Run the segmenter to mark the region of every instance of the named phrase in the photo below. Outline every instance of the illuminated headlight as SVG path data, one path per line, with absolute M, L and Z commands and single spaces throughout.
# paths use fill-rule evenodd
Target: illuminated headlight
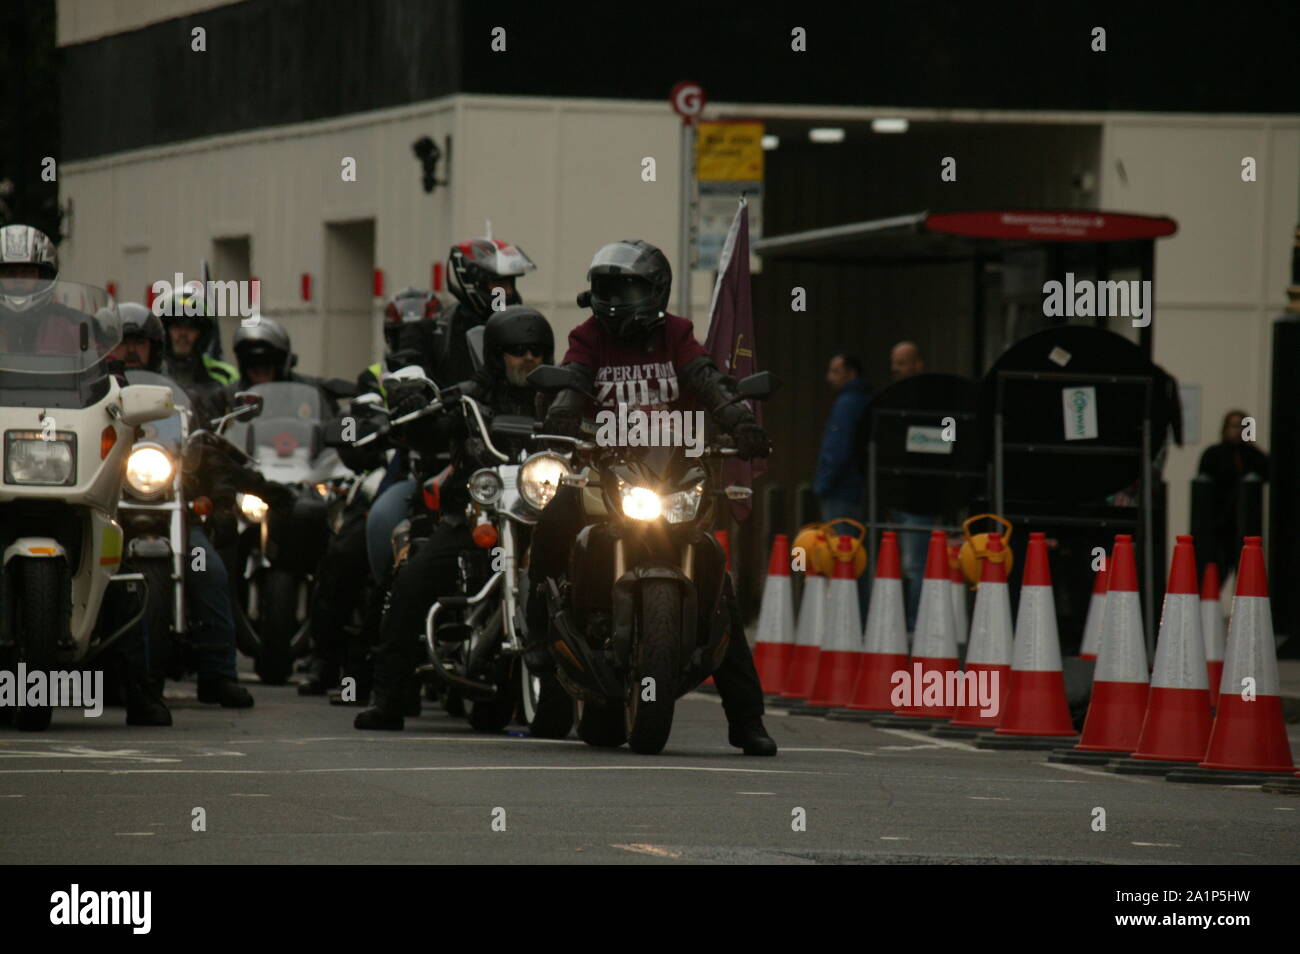
M 556 494 L 561 476 L 570 473 L 569 464 L 564 458 L 556 454 L 544 452 L 530 456 L 520 468 L 518 480 L 518 488 L 521 495 L 528 505 L 539 511 L 543 509 Z
M 251 523 L 261 523 L 265 517 L 268 509 L 267 503 L 257 496 L 250 494 L 240 494 L 237 499 L 242 515 Z
M 664 516 L 667 522 L 674 524 L 686 522 L 694 519 L 697 515 L 704 490 L 704 485 L 702 481 L 690 490 L 667 495 L 662 499 Z
M 660 496 L 648 488 L 624 485 L 620 489 L 623 511 L 625 515 L 634 519 L 649 521 L 658 518 L 662 511 L 662 504 Z
M 5 436 L 4 470 L 6 483 L 55 486 L 67 486 L 75 483 L 75 435 L 68 432 L 58 432 L 53 439 L 47 439 L 45 431 L 8 431 Z
M 503 491 L 503 483 L 499 475 L 493 469 L 480 469 L 469 477 L 468 488 L 470 495 L 474 501 L 481 505 L 487 506 L 496 502 L 500 497 Z
M 170 455 L 163 449 L 154 445 L 137 445 L 132 451 L 127 461 L 125 478 L 132 491 L 143 497 L 151 497 L 161 493 L 170 486 L 174 472 L 174 464 Z

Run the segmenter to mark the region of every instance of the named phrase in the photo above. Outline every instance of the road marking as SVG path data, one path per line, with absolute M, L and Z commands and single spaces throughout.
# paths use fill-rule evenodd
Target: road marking
M 155 835 L 155 832 L 124 832 L 120 833 L 115 833 L 116 836 L 151 836 Z
M 230 793 L 230 797 L 270 797 L 269 794 L 261 793 L 237 793 Z
M 1279 811 L 1285 811 L 1289 812 L 1296 811 L 1296 808 L 1286 807 L 1274 807 L 1274 810 Z M 8 796 L 11 797 L 22 797 L 20 796 Z
M 993 800 L 1010 801 L 1010 799 L 1006 797 L 982 796 L 978 796 L 968 795 L 967 798 L 974 800 Z
M 735 793 L 739 795 L 754 796 L 771 796 L 777 794 L 773 792 L 750 792 L 742 791 Z
M 993 751 L 979 749 L 967 743 L 953 740 L 943 739 L 913 730 L 888 728 L 875 728 L 876 731 L 897 736 L 903 738 L 926 742 L 929 746 L 948 747 L 978 753 L 989 753 Z
M 682 856 L 680 852 L 674 851 L 669 849 L 647 844 L 612 844 L 611 847 L 617 848 L 626 851 L 673 859 L 680 859 Z
M 163 774 L 186 775 L 208 774 L 223 775 L 293 775 L 343 773 L 396 772 L 514 772 L 549 771 L 593 772 L 606 771 L 665 771 L 749 774 L 771 774 L 834 775 L 839 773 L 811 771 L 697 766 L 645 765 L 535 766 L 501 765 L 497 766 L 463 766 L 359 767 L 248 770 L 228 769 L 30 769 L 0 770 L 0 775 L 70 774 Z
M 786 753 L 797 752 L 828 753 L 835 753 L 852 754 L 867 757 L 877 757 L 877 753 L 843 748 L 829 747 L 782 747 L 781 751 Z
M 147 756 L 135 749 L 101 750 L 83 746 L 74 745 L 56 748 L 49 751 L 6 752 L 0 751 L 0 759 L 29 759 L 36 758 L 59 759 L 97 759 L 155 763 L 171 763 L 183 761 L 179 758 L 159 757 Z
M 879 840 L 889 840 L 893 841 L 912 840 L 907 836 L 881 836 Z
M 896 745 L 880 746 L 881 751 L 909 751 L 913 750 L 941 748 L 942 747 L 932 743 L 930 744 L 906 745 Z
M 1043 761 L 1042 765 L 1050 768 L 1082 774 L 1097 776 L 1109 779 L 1118 779 L 1143 784 L 1150 784 L 1150 779 L 1129 775 L 1125 775 L 1092 769 L 1081 766 Z
M 1136 846 L 1145 847 L 1163 847 L 1180 848 L 1182 845 L 1170 843 L 1157 843 L 1133 841 L 1129 844 Z

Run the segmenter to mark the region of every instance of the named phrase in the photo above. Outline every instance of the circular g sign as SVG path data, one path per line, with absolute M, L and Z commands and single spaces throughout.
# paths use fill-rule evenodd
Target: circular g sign
M 670 94 L 670 104 L 675 112 L 682 118 L 685 123 L 689 123 L 701 114 L 706 100 L 704 92 L 700 84 L 689 81 L 681 81 L 674 86 Z

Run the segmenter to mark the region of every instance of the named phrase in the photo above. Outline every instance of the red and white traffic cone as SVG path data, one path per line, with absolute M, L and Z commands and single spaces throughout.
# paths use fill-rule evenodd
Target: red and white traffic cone
M 1217 564 L 1210 562 L 1205 567 L 1201 588 L 1201 616 L 1204 639 L 1208 681 L 1211 707 L 1217 706 L 1219 687 L 1222 676 L 1225 645 L 1225 620 L 1221 607 Z
M 959 647 L 967 644 L 970 626 L 967 608 L 967 585 L 959 563 L 960 545 L 951 545 L 948 549 L 950 592 L 952 597 L 956 640 Z
M 1136 569 L 1131 535 L 1121 534 L 1116 536 L 1109 564 L 1109 576 L 1103 628 L 1089 706 L 1080 743 L 1070 753 L 1076 761 L 1101 762 L 1132 753 L 1137 747 L 1149 695 L 1148 666 L 1137 584 Z
M 1172 781 L 1208 781 L 1229 784 L 1250 782 L 1290 775 L 1295 771 L 1283 715 L 1262 537 L 1246 537 L 1237 570 L 1237 580 L 1218 705 L 1205 758 L 1196 769 L 1179 769 L 1165 776 Z
M 1104 564 L 1095 575 L 1093 588 L 1086 617 L 1083 637 L 1079 654 L 1079 659 L 1096 660 L 1104 616 L 1105 601 L 1108 584 L 1108 571 Z
M 869 720 L 882 713 L 891 713 L 895 707 L 891 701 L 891 680 L 894 673 L 907 668 L 909 654 L 899 550 L 895 531 L 883 531 L 876 563 L 864 636 L 865 647 L 850 702 L 846 708 L 831 710 L 827 718 L 851 720 Z
M 957 708 L 955 717 L 949 724 L 934 727 L 931 734 L 943 737 L 970 737 L 982 730 L 995 729 L 1001 723 L 1009 689 L 1014 643 L 1011 622 L 1011 610 L 1006 578 L 1006 558 L 1010 552 L 1003 547 L 1000 533 L 991 533 L 988 537 L 975 604 L 965 665 L 965 674 L 975 673 L 975 679 L 966 678 L 967 704 Z M 972 693 L 981 678 L 991 693 L 988 707 L 982 706 Z
M 881 716 L 872 720 L 874 725 L 894 727 L 926 727 L 952 718 L 955 706 L 946 696 L 958 673 L 958 654 L 949 575 L 946 534 L 936 529 L 931 535 L 912 647 L 912 664 L 906 680 L 892 690 L 904 704 L 896 704 L 893 716 Z
M 810 567 L 806 573 L 799 611 L 795 642 L 784 682 L 785 688 L 780 697 L 780 703 L 803 701 L 811 695 L 816 676 L 823 632 L 827 622 L 827 579 Z
M 776 534 L 771 552 L 768 572 L 762 596 L 756 642 L 753 655 L 754 662 L 764 694 L 782 692 L 784 675 L 789 665 L 794 635 L 793 603 L 790 576 L 790 558 L 788 538 L 785 534 Z
M 853 541 L 847 534 L 838 538 L 838 550 L 846 556 L 835 560 L 832 578 L 828 585 L 826 630 L 818 660 L 817 670 L 809 700 L 803 707 L 791 709 L 792 714 L 825 714 L 825 709 L 848 705 L 862 656 L 861 624 L 858 605 L 857 586 L 853 561 L 847 557 L 852 553 Z
M 1205 757 L 1211 726 L 1211 718 L 1193 537 L 1180 534 L 1176 543 L 1161 617 L 1148 703 L 1136 751 L 1131 758 L 1111 761 L 1110 769 L 1123 774 L 1164 774 L 1172 767 L 1193 765 Z
M 1047 554 L 1046 535 L 1042 532 L 1030 532 L 1016 620 L 1011 672 L 1001 723 L 993 732 L 980 735 L 974 744 L 979 748 L 998 749 L 1032 749 L 1056 747 L 1075 736 L 1066 697 L 1053 592 Z

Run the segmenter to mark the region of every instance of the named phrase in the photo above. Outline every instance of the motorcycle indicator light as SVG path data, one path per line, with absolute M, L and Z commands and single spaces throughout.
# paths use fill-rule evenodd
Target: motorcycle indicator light
M 622 488 L 622 506 L 624 514 L 633 519 L 647 521 L 657 519 L 662 514 L 662 502 L 658 494 L 652 490 L 642 487 L 631 486 Z
M 100 448 L 101 460 L 106 459 L 117 441 L 117 432 L 115 426 L 107 425 L 101 433 L 101 444 Z
M 479 547 L 485 549 L 495 546 L 498 540 L 498 534 L 496 529 L 491 523 L 484 523 L 476 526 L 472 532 L 472 537 L 475 544 Z
M 23 485 L 68 486 L 75 484 L 76 436 L 74 432 L 56 432 L 52 438 L 43 430 L 6 431 L 4 445 L 4 479 L 6 483 Z
M 268 504 L 257 496 L 250 494 L 237 494 L 239 508 L 245 519 L 252 523 L 260 524 L 264 519 L 268 510 Z
M 212 500 L 205 496 L 199 496 L 194 499 L 191 504 L 192 511 L 199 517 L 205 517 L 209 515 L 213 512 L 214 506 Z
M 174 471 L 174 467 L 171 457 L 160 446 L 149 444 L 141 444 L 135 446 L 127 460 L 125 479 L 131 490 L 143 497 L 152 497 L 161 493 L 170 485 Z
M 488 506 L 493 504 L 500 498 L 503 491 L 503 483 L 499 475 L 493 469 L 481 469 L 473 474 L 469 479 L 468 488 L 470 495 L 475 502 L 483 506 Z

